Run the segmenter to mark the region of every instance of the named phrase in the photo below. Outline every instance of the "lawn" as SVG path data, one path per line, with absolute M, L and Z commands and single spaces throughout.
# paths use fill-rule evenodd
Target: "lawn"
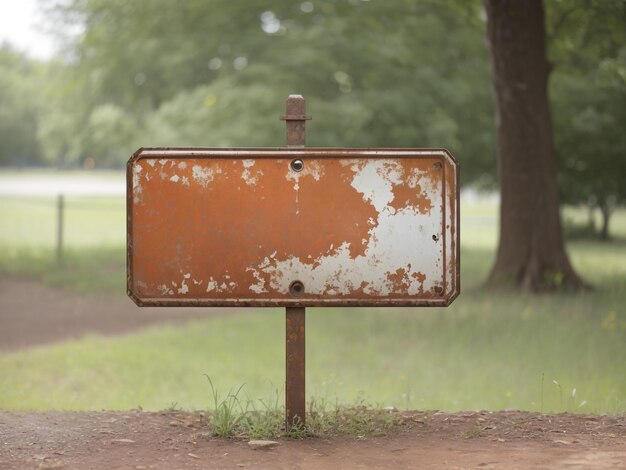
M 464 410 L 517 408 L 527 410 L 616 413 L 626 412 L 626 244 L 619 241 L 608 243 L 581 241 L 569 243 L 569 250 L 577 270 L 597 288 L 593 292 L 532 296 L 484 290 L 481 285 L 491 264 L 497 235 L 496 206 L 492 201 L 475 201 L 462 204 L 462 294 L 449 309 L 307 309 L 307 396 L 310 401 L 349 404 L 362 401 L 374 405 L 416 409 Z M 179 327 L 155 327 L 136 334 L 112 338 L 92 337 L 0 356 L 0 409 L 62 409 L 83 410 L 135 408 L 162 409 L 174 405 L 187 409 L 207 408 L 211 402 L 207 373 L 222 394 L 242 384 L 249 399 L 283 397 L 284 369 L 284 313 L 282 309 L 250 309 L 244 313 L 198 321 Z M 3 224 L 0 234 L 0 272 L 43 279 L 50 284 L 86 292 L 97 290 L 124 296 L 124 211 L 122 198 L 75 199 L 75 204 L 107 206 L 102 211 L 73 208 L 75 215 L 66 217 L 68 238 L 63 266 L 56 266 L 54 255 L 54 217 L 44 218 L 44 206 L 6 198 L 1 201 L 0 216 L 16 225 Z M 626 237 L 626 214 L 623 210 L 616 214 L 613 227 L 618 236 Z M 68 198 L 68 213 L 74 198 Z M 31 220 L 41 224 L 31 228 Z

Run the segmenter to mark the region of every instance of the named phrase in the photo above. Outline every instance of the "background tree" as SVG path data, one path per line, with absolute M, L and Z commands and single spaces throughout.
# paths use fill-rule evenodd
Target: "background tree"
M 42 73 L 43 65 L 28 59 L 23 55 L 13 49 L 7 44 L 1 44 L 0 50 L 0 164 L 26 165 L 39 162 L 41 158 L 41 151 L 37 137 L 37 131 L 38 125 L 37 114 L 42 102 L 40 90 L 37 86 L 38 78 Z
M 64 57 L 46 64 L 30 61 L 13 51 L 0 57 L 4 72 L 0 80 L 0 162 L 47 162 L 60 166 L 77 166 L 89 156 L 100 166 L 122 167 L 130 149 L 146 145 L 275 146 L 284 141 L 280 120 L 269 119 L 290 92 L 304 93 L 314 118 L 308 129 L 309 146 L 400 147 L 447 147 L 462 161 L 462 184 L 494 189 L 496 177 L 492 98 L 490 86 L 488 54 L 484 47 L 485 14 L 478 1 L 405 0 L 397 2 L 342 0 L 235 2 L 228 0 L 39 0 L 58 21 L 54 31 L 81 31 L 67 38 Z M 556 151 L 560 162 L 559 182 L 563 200 L 572 204 L 593 201 L 603 210 L 607 234 L 610 209 L 624 201 L 624 134 L 619 127 L 624 121 L 625 33 L 623 0 L 573 0 L 546 3 L 549 57 L 554 66 L 550 83 L 550 97 L 554 114 Z M 523 95 L 515 73 L 504 86 Z M 555 223 L 552 216 L 535 220 L 551 231 Z M 565 272 L 555 264 L 553 280 L 556 284 Z M 525 277 L 518 265 L 512 278 Z M 531 186 L 519 188 L 537 198 Z M 522 50 L 517 61 L 524 63 L 527 51 Z M 244 108 L 242 95 L 252 104 Z M 519 248 L 529 254 L 536 248 Z
M 500 236 L 496 260 L 490 275 L 490 283 L 515 286 L 527 291 L 539 291 L 558 288 L 580 288 L 584 284 L 572 268 L 565 249 L 559 212 L 556 161 L 547 88 L 550 67 L 546 57 L 546 41 L 542 0 L 517 1 L 513 0 L 484 0 L 487 16 L 487 35 L 491 57 L 496 101 L 497 147 L 501 193 L 500 218 Z
M 599 207 L 602 218 L 600 237 L 605 240 L 609 238 L 609 222 L 611 213 L 618 204 L 626 202 L 626 134 L 623 129 L 626 118 L 626 27 L 626 2 L 615 0 L 608 0 L 592 3 L 582 0 L 573 0 L 568 2 L 551 2 L 547 24 L 550 41 L 550 56 L 554 66 L 550 88 L 555 118 L 555 139 L 560 168 L 559 176 L 562 201 L 569 204 L 586 204 L 590 210 L 590 220 L 594 231 L 593 210 Z
M 82 83 L 81 77 L 77 74 L 75 65 L 55 60 L 48 63 L 45 78 L 40 85 L 43 99 L 38 114 L 38 125 L 37 136 L 45 161 L 60 168 L 80 165 L 84 157 L 84 138 L 87 132 L 87 126 L 89 115 L 91 111 L 89 101 Z
M 52 3 L 63 25 L 76 23 L 85 31 L 75 46 L 74 60 L 86 103 L 92 110 L 103 105 L 114 105 L 135 119 L 137 145 L 279 145 L 283 140 L 280 123 L 269 119 L 290 92 L 300 92 L 308 98 L 309 112 L 317 117 L 310 125 L 307 144 L 321 146 L 352 146 L 447 147 L 465 162 L 464 181 L 494 181 L 491 114 L 487 56 L 480 37 L 483 26 L 479 4 L 408 1 L 402 3 L 323 0 L 312 2 L 233 2 L 224 0 L 134 1 L 72 0 Z M 236 95 L 250 96 L 254 104 L 242 110 Z

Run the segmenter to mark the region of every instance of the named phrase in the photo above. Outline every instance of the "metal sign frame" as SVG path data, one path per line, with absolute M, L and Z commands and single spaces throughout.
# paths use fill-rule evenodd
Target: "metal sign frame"
M 128 294 L 138 306 L 203 306 L 288 307 L 349 306 L 361 307 L 368 306 L 447 306 L 457 297 L 460 287 L 459 196 L 457 189 L 459 178 L 459 165 L 446 149 L 358 149 L 334 148 L 145 148 L 137 151 L 128 162 L 127 181 L 127 194 Z M 141 294 L 135 284 L 133 250 L 134 222 L 133 217 L 133 167 L 140 162 L 147 160 L 165 160 L 176 163 L 194 160 L 229 159 L 252 161 L 256 159 L 278 159 L 288 161 L 301 160 L 305 162 L 312 160 L 379 160 L 386 159 L 402 161 L 406 159 L 435 161 L 441 172 L 442 187 L 441 206 L 443 211 L 441 233 L 443 286 L 433 295 L 398 298 L 392 296 L 377 298 L 302 298 L 298 297 L 284 298 L 184 298 L 148 297 Z M 454 200 L 445 193 L 454 190 Z

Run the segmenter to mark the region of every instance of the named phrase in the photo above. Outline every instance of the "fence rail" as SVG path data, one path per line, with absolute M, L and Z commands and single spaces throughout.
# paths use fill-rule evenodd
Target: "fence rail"
M 97 217 L 102 228 L 103 220 L 108 220 L 109 215 L 123 213 L 125 199 L 122 195 L 100 194 L 92 194 L 84 195 L 60 193 L 54 196 L 5 194 L 0 194 L 0 205 L 6 208 L 8 204 L 18 208 L 16 212 L 27 213 L 33 208 L 33 223 L 28 225 L 26 231 L 34 230 L 37 226 L 36 221 L 41 222 L 41 212 L 34 208 L 49 209 L 53 211 L 54 225 L 54 246 L 57 261 L 60 265 L 63 261 L 68 219 L 67 214 L 77 210 L 82 214 L 79 219 L 85 219 L 84 215 L 90 213 L 102 214 L 104 219 L 100 216 Z M 19 227 L 5 225 L 5 230 L 19 231 Z M 83 220 L 74 224 L 78 228 L 84 230 Z M 120 223 L 110 224 L 107 228 L 120 225 Z

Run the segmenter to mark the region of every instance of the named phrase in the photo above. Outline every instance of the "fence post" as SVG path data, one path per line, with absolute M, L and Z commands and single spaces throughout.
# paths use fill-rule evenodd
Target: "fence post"
M 57 198 L 57 237 L 56 254 L 57 264 L 62 264 L 63 260 L 63 245 L 64 205 L 64 194 L 59 194 Z

